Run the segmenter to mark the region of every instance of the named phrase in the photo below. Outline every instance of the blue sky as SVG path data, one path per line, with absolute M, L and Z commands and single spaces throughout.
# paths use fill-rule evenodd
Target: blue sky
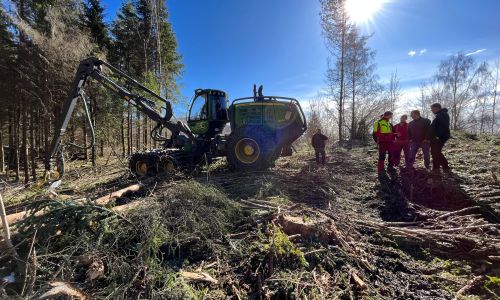
M 325 85 L 325 74 L 328 54 L 325 48 L 319 20 L 320 5 L 318 0 L 171 0 L 167 2 L 170 13 L 170 20 L 176 33 L 185 69 L 179 81 L 184 96 L 190 98 L 195 88 L 216 88 L 226 90 L 232 99 L 251 95 L 253 83 L 264 84 L 266 94 L 276 94 L 299 98 L 305 101 L 315 97 Z M 500 57 L 500 24 L 498 17 L 500 1 L 491 0 L 388 0 L 374 16 L 369 24 L 361 24 L 363 32 L 373 35 L 368 44 L 376 51 L 377 72 L 382 81 L 387 81 L 393 71 L 397 69 L 406 98 L 412 98 L 421 81 L 432 76 L 441 60 L 458 51 L 472 53 L 477 60 L 492 60 Z M 122 1 L 116 0 L 104 0 L 108 21 L 113 18 Z

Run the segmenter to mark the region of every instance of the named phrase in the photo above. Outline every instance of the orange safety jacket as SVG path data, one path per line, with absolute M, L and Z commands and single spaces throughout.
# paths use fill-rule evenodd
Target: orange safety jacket
M 373 132 L 377 139 L 377 142 L 393 142 L 395 138 L 395 133 L 394 135 L 392 124 L 387 119 L 383 118 L 374 123 L 374 128 Z

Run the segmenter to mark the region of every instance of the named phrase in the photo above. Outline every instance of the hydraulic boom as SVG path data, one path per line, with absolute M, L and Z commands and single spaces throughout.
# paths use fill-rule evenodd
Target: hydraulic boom
M 70 89 L 67 99 L 63 105 L 61 118 L 55 130 L 55 134 L 51 144 L 50 151 L 46 157 L 45 164 L 46 176 L 51 173 L 51 166 L 54 161 L 57 161 L 58 174 L 54 177 L 62 177 L 64 170 L 64 162 L 63 153 L 64 147 L 62 140 L 78 100 L 82 101 L 84 107 L 84 111 L 92 136 L 91 145 L 87 147 L 71 144 L 69 144 L 83 149 L 92 147 L 95 142 L 95 135 L 88 108 L 88 101 L 83 89 L 89 77 L 100 83 L 106 88 L 117 94 L 120 98 L 128 102 L 143 113 L 157 124 L 151 133 L 151 137 L 155 140 L 163 143 L 165 148 L 176 147 L 176 138 L 182 133 L 190 140 L 194 140 L 194 136 L 188 126 L 179 121 L 175 122 L 171 120 L 173 116 L 173 111 L 171 102 L 152 91 L 129 76 L 122 71 L 107 63 L 95 57 L 91 57 L 80 62 Z M 155 109 L 156 103 L 152 100 L 144 96 L 134 92 L 136 89 L 152 98 L 160 101 L 166 105 L 162 108 L 166 111 L 163 116 Z M 107 68 L 115 76 L 125 81 L 128 88 L 123 87 L 102 71 L 103 66 Z M 161 134 L 165 128 L 172 132 L 171 138 L 168 139 Z

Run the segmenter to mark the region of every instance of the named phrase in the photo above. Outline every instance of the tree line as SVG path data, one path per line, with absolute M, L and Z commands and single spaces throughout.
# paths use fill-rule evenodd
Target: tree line
M 368 140 L 372 124 L 386 110 L 396 111 L 400 105 L 411 105 L 421 110 L 424 116 L 429 116 L 431 103 L 439 102 L 449 109 L 453 130 L 461 130 L 473 133 L 498 133 L 500 129 L 498 112 L 498 104 L 500 58 L 494 63 L 483 62 L 478 63 L 473 56 L 462 52 L 444 58 L 437 68 L 436 74 L 430 79 L 424 81 L 420 84 L 419 95 L 410 103 L 401 103 L 403 94 L 396 68 L 392 73 L 389 82 L 383 84 L 376 73 L 375 52 L 366 45 L 371 36 L 363 35 L 358 27 L 350 18 L 346 9 L 346 0 L 319 0 L 321 5 L 320 20 L 325 41 L 329 54 L 326 78 L 327 90 L 310 103 L 309 132 L 313 133 L 317 127 L 321 127 L 340 141 Z
M 177 41 L 168 18 L 168 10 L 164 0 L 136 0 L 124 1 L 115 18 L 109 24 L 105 20 L 105 11 L 100 0 L 14 0 L 0 3 L 0 171 L 7 179 L 22 180 L 26 183 L 37 180 L 37 173 L 46 154 L 53 136 L 55 127 L 79 62 L 92 55 L 108 61 L 143 83 L 149 88 L 175 101 L 179 94 L 176 79 L 181 73 L 183 66 L 177 48 Z M 126 102 L 117 98 L 95 82 L 89 82 L 86 91 L 89 102 L 91 121 L 96 129 L 97 144 L 88 150 L 70 153 L 95 162 L 97 156 L 102 155 L 105 147 L 111 146 L 116 155 L 126 156 L 133 152 L 156 146 L 149 136 L 150 129 L 155 125 Z M 66 134 L 69 142 L 90 146 L 90 131 L 81 107 L 77 107 Z

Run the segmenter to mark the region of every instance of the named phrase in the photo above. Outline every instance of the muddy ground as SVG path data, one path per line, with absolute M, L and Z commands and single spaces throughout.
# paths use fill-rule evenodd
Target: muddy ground
M 307 149 L 291 157 L 280 159 L 274 168 L 265 172 L 240 173 L 229 171 L 223 161 L 193 173 L 149 180 L 139 192 L 128 194 L 101 208 L 92 204 L 92 200 L 137 182 L 124 168 L 125 161 L 111 160 L 94 170 L 86 165 L 70 167 L 67 180 L 55 196 L 36 190 L 26 191 L 11 184 L 3 193 L 8 203 L 19 202 L 7 207 L 7 214 L 29 208 L 46 213 L 31 216 L 15 226 L 13 240 L 20 258 L 13 259 L 5 253 L 1 258 L 1 277 L 16 273 L 16 282 L 4 284 L 0 295 L 6 298 L 36 298 L 55 288 L 50 283 L 61 282 L 80 294 L 73 297 L 101 298 L 214 299 L 455 299 L 496 299 L 500 294 L 500 217 L 500 169 L 500 138 L 458 135 L 445 147 L 454 173 L 449 176 L 430 174 L 420 165 L 413 171 L 402 169 L 379 176 L 375 171 L 375 147 L 331 148 L 326 166 L 318 166 Z M 113 211 L 112 206 L 127 204 L 131 209 Z M 90 200 L 82 204 L 81 199 Z

